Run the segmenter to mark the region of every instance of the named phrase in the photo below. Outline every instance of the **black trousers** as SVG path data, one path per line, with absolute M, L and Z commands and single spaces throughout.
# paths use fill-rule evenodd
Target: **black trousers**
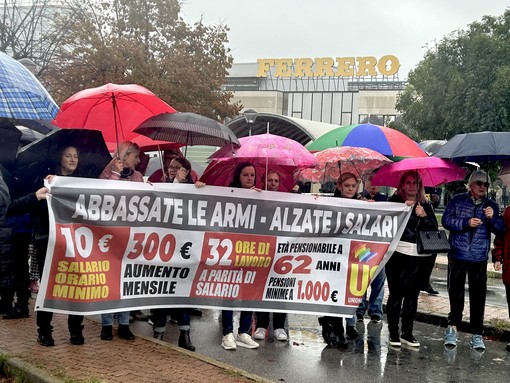
M 36 322 L 38 329 L 38 333 L 47 335 L 51 334 L 53 328 L 51 323 L 53 316 L 53 312 L 44 311 L 38 310 L 36 313 Z M 36 241 L 36 247 L 38 263 L 41 276 L 43 275 L 43 270 L 45 261 L 47 246 L 47 241 Z M 83 315 L 71 315 L 71 313 L 68 317 L 68 328 L 70 332 L 78 331 L 81 330 L 84 317 Z
M 30 280 L 28 257 L 28 248 L 31 240 L 32 232 L 27 232 L 25 233 L 17 233 L 13 234 L 13 240 L 16 257 L 16 268 L 14 285 L 17 298 L 17 305 L 22 306 L 28 306 L 29 300 L 31 295 L 29 290 Z
M 256 312 L 256 321 L 257 319 L 256 326 L 257 328 L 261 327 L 262 328 L 268 328 L 270 319 L 270 313 L 268 312 Z M 277 312 L 273 313 L 273 329 L 284 328 L 285 325 L 286 313 L 275 313 Z
M 424 280 L 428 277 L 427 273 L 430 262 L 429 256 L 411 256 L 395 252 L 385 266 L 389 292 L 387 303 L 387 315 L 388 327 L 390 334 L 395 335 L 399 334 L 399 326 L 400 314 L 402 317 L 402 324 L 401 329 L 402 334 L 409 334 L 413 332 L 413 327 L 418 305 L 418 297 Z
M 465 292 L 466 274 L 468 279 L 470 310 L 470 322 L 472 334 L 483 335 L 483 324 L 487 285 L 487 261 L 483 262 L 469 262 L 456 260 L 449 256 L 447 281 L 450 306 L 450 312 L 448 316 L 448 324 L 458 326 L 462 320 L 465 301 Z

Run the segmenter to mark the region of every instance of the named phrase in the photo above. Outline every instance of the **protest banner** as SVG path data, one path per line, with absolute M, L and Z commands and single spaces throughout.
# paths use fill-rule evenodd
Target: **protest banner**
M 35 309 L 74 314 L 94 314 L 123 310 L 165 307 L 237 308 L 243 310 L 291 312 L 352 316 L 370 282 L 394 250 L 409 217 L 410 206 L 386 202 L 369 202 L 347 199 L 209 186 L 200 189 L 188 184 L 151 184 L 66 177 L 55 177 L 52 182 L 48 205 L 50 220 L 50 233 L 45 267 Z

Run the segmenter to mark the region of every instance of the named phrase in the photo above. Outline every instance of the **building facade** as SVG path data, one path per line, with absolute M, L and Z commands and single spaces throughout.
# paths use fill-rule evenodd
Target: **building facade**
M 233 92 L 234 96 L 231 102 L 239 102 L 246 108 L 251 108 L 259 112 L 267 112 L 281 114 L 286 116 L 338 125 L 346 125 L 367 122 L 383 125 L 400 118 L 395 106 L 398 93 L 404 89 L 406 83 L 398 79 L 399 60 L 395 56 L 387 55 L 378 59 L 372 56 L 356 57 L 281 59 L 260 59 L 255 63 L 234 63 L 222 89 Z

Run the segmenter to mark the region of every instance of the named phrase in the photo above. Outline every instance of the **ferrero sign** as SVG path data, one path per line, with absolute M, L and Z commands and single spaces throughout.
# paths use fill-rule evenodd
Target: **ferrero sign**
M 312 58 L 297 58 L 293 59 L 289 58 L 277 59 L 258 59 L 258 69 L 256 77 L 267 77 L 270 72 L 274 78 L 322 77 L 365 77 L 370 76 L 374 77 L 378 75 L 391 76 L 397 73 L 400 66 L 399 59 L 393 55 L 385 55 L 378 59 L 372 56 L 354 57 L 337 57 L 334 59 L 330 57 Z M 274 68 L 273 72 L 270 71 Z

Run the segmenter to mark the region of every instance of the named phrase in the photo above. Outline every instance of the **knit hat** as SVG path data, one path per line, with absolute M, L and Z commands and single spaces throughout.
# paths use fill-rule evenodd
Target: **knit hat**
M 481 170 L 476 170 L 471 174 L 469 178 L 468 185 L 470 185 L 478 181 L 491 183 L 490 177 L 489 176 L 485 171 Z

